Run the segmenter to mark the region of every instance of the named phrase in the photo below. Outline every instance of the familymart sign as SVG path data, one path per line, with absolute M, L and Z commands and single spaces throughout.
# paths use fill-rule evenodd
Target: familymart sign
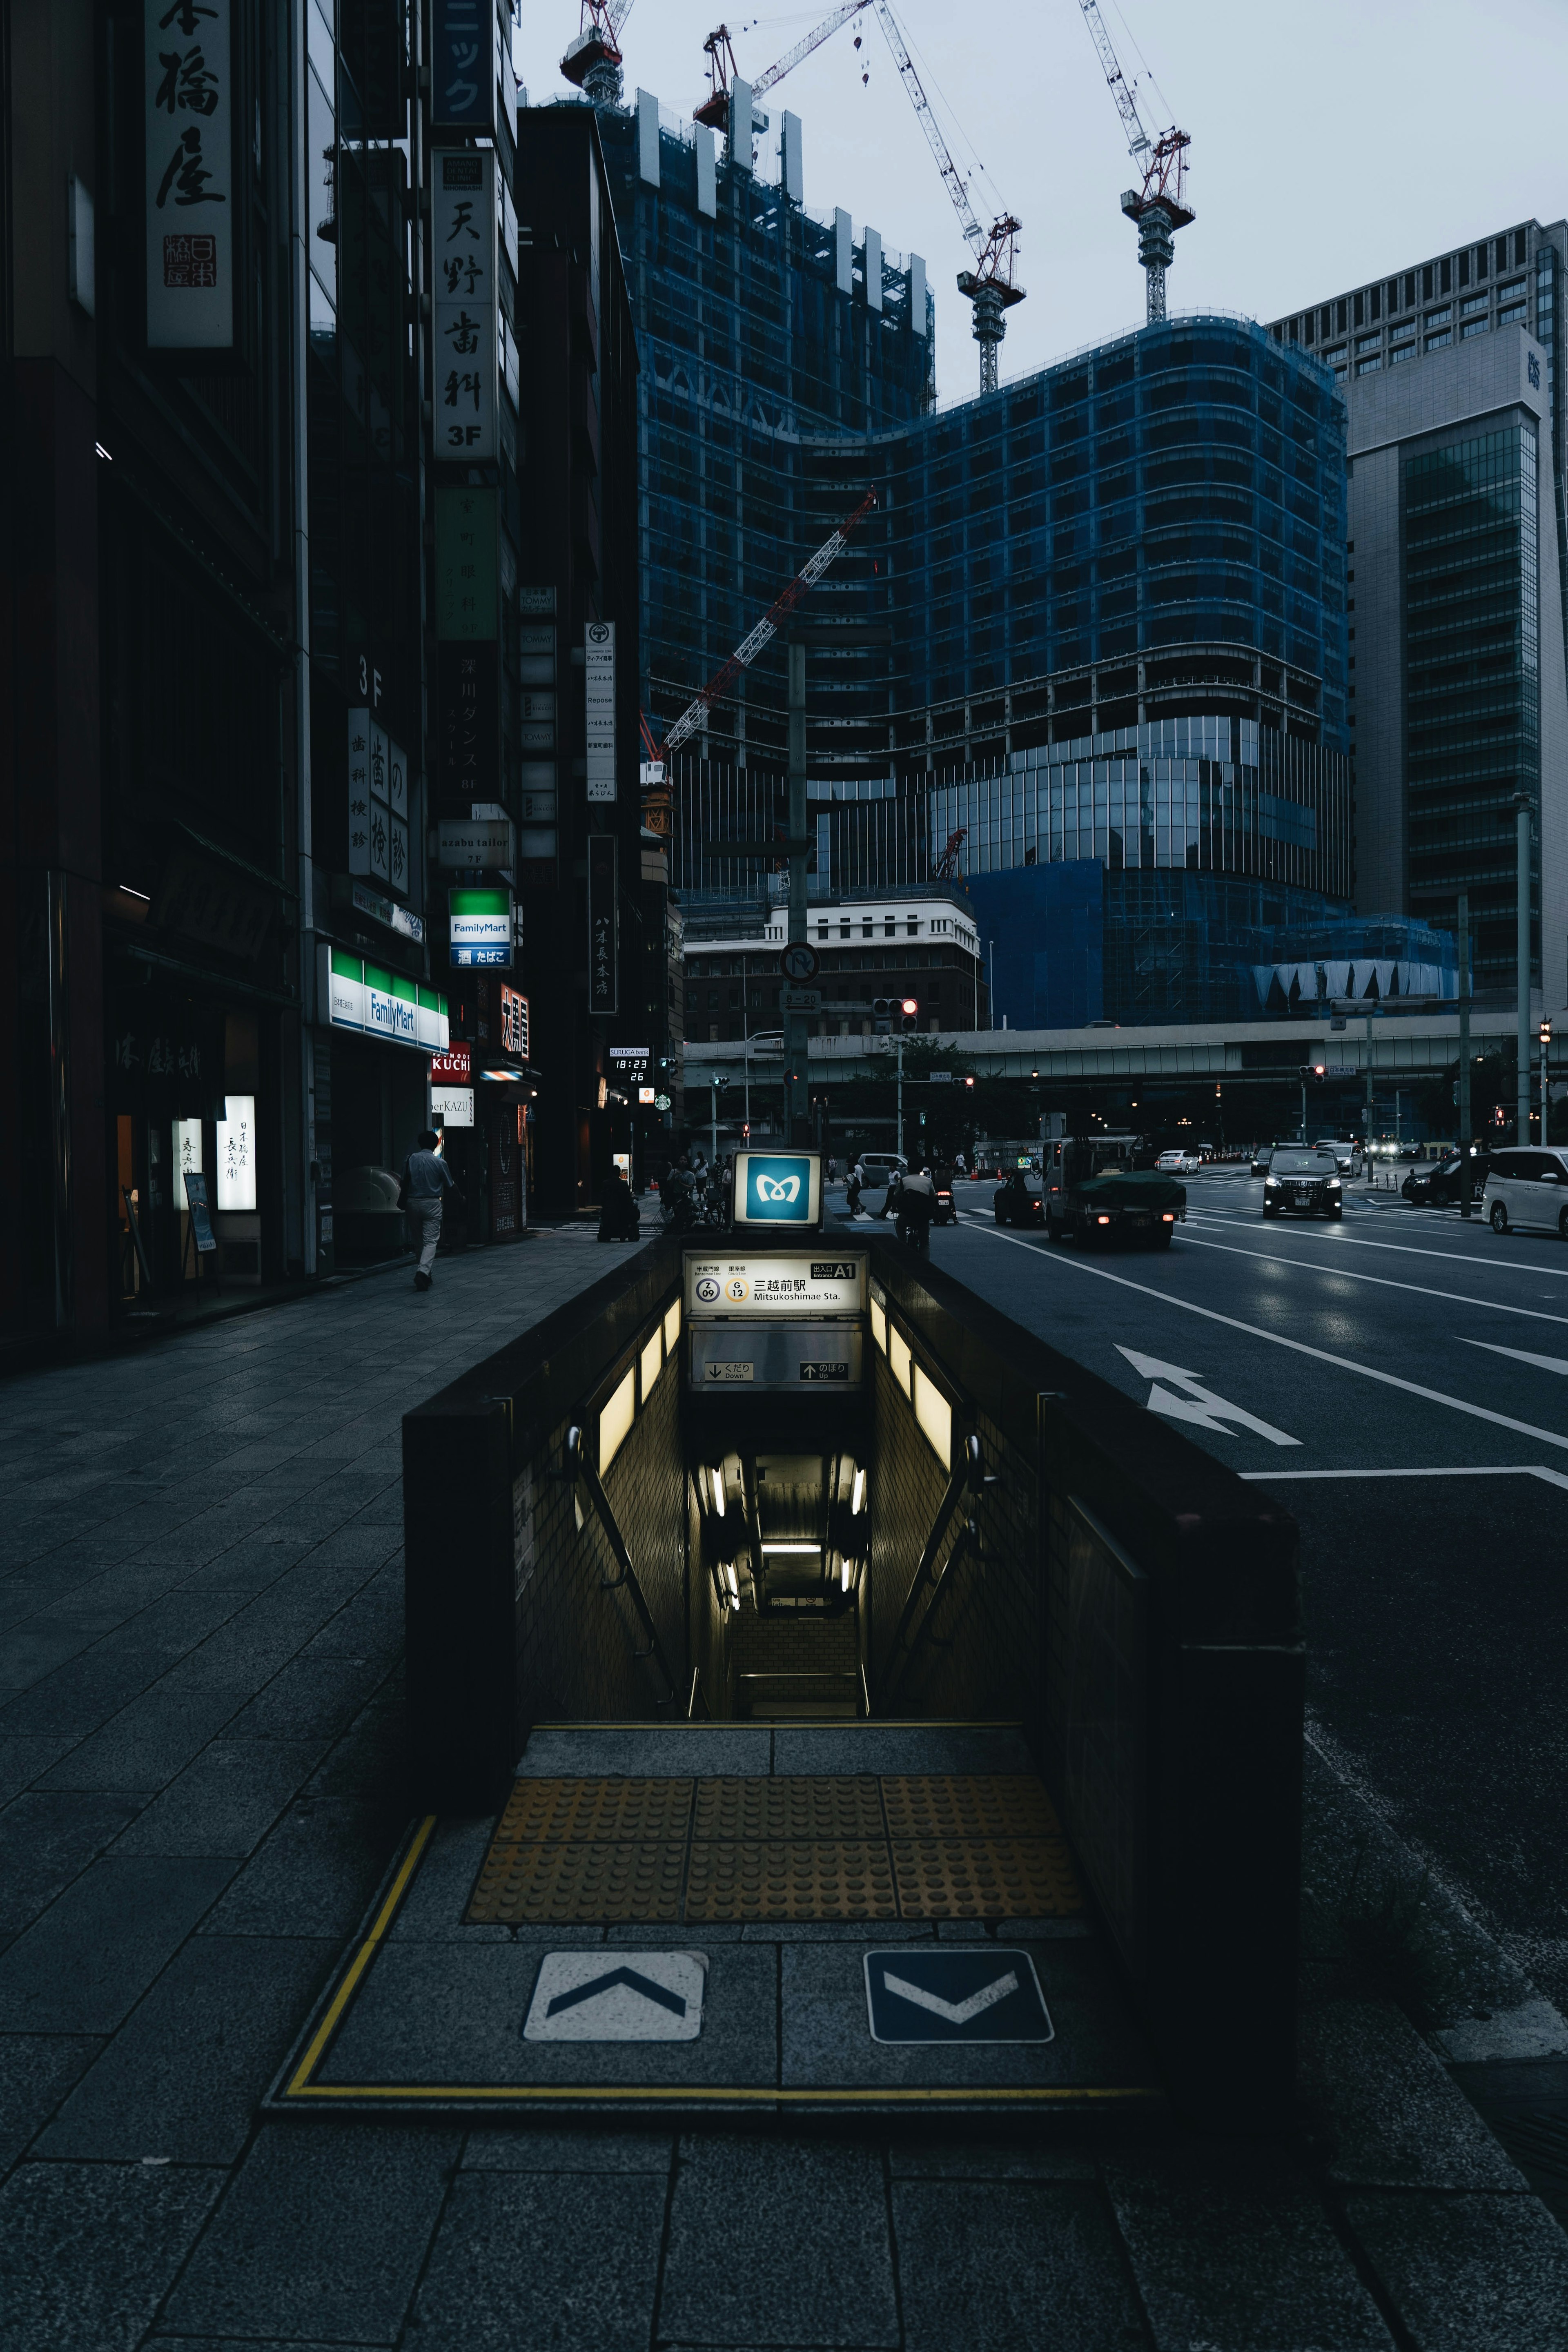
M 426 1052 L 446 1052 L 449 1043 L 447 1005 L 445 997 L 412 981 L 324 942 L 320 946 L 318 1017 L 334 1029 L 349 1031 Z

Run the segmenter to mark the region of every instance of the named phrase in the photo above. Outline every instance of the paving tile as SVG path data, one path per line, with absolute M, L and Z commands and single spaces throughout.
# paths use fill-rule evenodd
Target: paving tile
M 1040 2125 L 1027 2136 L 1001 2127 L 988 2131 L 984 2137 L 954 2137 L 950 2130 L 933 2129 L 929 2136 L 908 2135 L 892 2140 L 888 2148 L 889 2172 L 894 2179 L 1004 2180 L 1007 2179 L 1090 2180 L 1097 2177 L 1096 2160 L 1086 2143 L 1086 2136 L 1065 2117 Z
M 49 2158 L 135 2159 L 153 2154 L 189 2164 L 231 2165 L 241 2154 L 257 2107 L 340 1948 L 329 1940 L 195 1937 L 186 1943 L 61 2107 L 36 2152 Z
M 216 1935 L 324 1936 L 344 1940 L 356 1927 L 406 1824 L 405 1817 L 374 1800 L 301 1798 L 280 1818 L 252 1858 L 240 1869 L 204 1929 Z
M 868 1723 L 827 1727 L 776 1726 L 773 1770 L 780 1774 L 809 1773 L 901 1775 L 910 1774 L 1032 1774 L 1038 1769 L 1017 1729 Z
M 95 1862 L 0 1958 L 0 2032 L 111 2033 L 219 1894 L 234 1871 L 232 1863 L 216 1860 L 105 1856 Z
M 1319 2120 L 1331 2177 L 1348 2185 L 1431 2188 L 1520 2193 L 1527 2184 L 1476 2110 L 1403 2013 L 1384 2003 L 1342 2001 L 1303 2011 L 1299 2035 L 1300 2095 Z M 1377 2096 L 1368 2098 L 1367 2084 L 1376 2082 Z
M 721 2132 L 681 2137 L 658 2318 L 658 2340 L 725 2346 L 894 2347 L 900 2339 L 882 2169 L 879 2154 L 865 2146 L 788 2137 L 763 2138 Z M 809 2215 L 829 2226 L 802 2227 Z
M 581 2177 L 493 2172 L 462 2174 L 454 2186 L 411 2321 L 410 2338 L 425 2352 L 517 2352 L 517 2347 L 548 2345 L 563 2352 L 644 2352 L 649 2341 L 665 2204 L 664 2180 L 634 2174 L 601 2174 L 589 2187 Z
M 1142 2352 L 1145 2336 L 1113 2228 L 1098 2188 L 1075 2182 L 990 2180 L 894 2181 L 892 2205 L 908 2352 Z
M 321 1757 L 317 1743 L 216 1739 L 212 1740 L 160 1794 L 146 1805 L 118 1842 L 116 1853 L 247 1856 L 301 1788 Z
M 307 1785 L 306 1793 L 313 1797 L 357 1796 L 371 1790 L 377 1791 L 392 1811 L 406 1815 L 412 1809 L 407 1798 L 408 1758 L 405 1706 L 402 1670 L 400 1665 L 330 1748 Z
M 270 1738 L 283 1739 L 331 1738 L 341 1732 L 358 1712 L 386 1672 L 377 1660 L 356 1664 L 342 1658 L 295 1657 L 283 1666 L 235 1720 L 231 1735 L 237 1738 Z
M 137 1816 L 139 1799 L 121 1795 L 37 1790 L 18 1796 L 0 1812 L 0 1933 L 12 1937 L 20 1934 Z
M 91 1736 L 157 1681 L 172 1663 L 166 1654 L 132 1649 L 122 1641 L 111 1646 L 93 1649 L 0 1705 L 0 1733 L 67 1737 L 79 1740 Z
M 397 2336 L 421 2269 L 461 2137 L 454 2132 L 382 2125 L 373 2128 L 314 2118 L 308 2128 L 265 2125 L 168 2305 L 162 2324 L 168 2334 L 392 2344 Z M 513 2242 L 512 2258 L 521 2276 L 534 2252 Z
M 767 1774 L 771 1768 L 772 1734 L 756 1727 L 700 1724 L 688 1727 L 608 1726 L 590 1728 L 542 1727 L 531 1734 L 518 1769 L 519 1777 L 667 1777 Z
M 463 1917 L 493 1829 L 493 1821 L 487 1817 L 476 1820 L 443 1820 L 433 1833 L 391 1930 L 392 1940 L 466 1944 L 510 1941 L 510 1930 L 502 1926 L 465 1926 Z
M 1109 2161 L 1103 2175 L 1159 2352 L 1189 2352 L 1199 2343 L 1211 2352 L 1390 2352 L 1388 2331 L 1303 2176 L 1279 2153 L 1258 2147 L 1217 2152 L 1187 2144 L 1145 2158 Z
M 9 2352 L 133 2352 L 222 2187 L 222 2173 L 175 2167 L 28 2163 L 19 2167 L 0 2189 L 0 2340 Z
M 6 2171 L 29 2144 L 105 2044 L 100 2037 L 12 2034 L 0 2035 L 0 2175 Z
M 165 1788 L 246 1706 L 250 1685 L 237 1681 L 192 1689 L 176 1686 L 161 1678 L 89 1738 L 82 1741 L 43 1777 L 42 1786 L 48 1789 L 108 1790 L 153 1795 Z
M 650 2173 L 666 2178 L 674 2157 L 675 2138 L 671 2131 L 606 2132 L 589 2121 L 578 2128 L 562 2128 L 552 2121 L 549 2126 L 501 2125 L 470 2130 L 462 2158 L 464 2170 L 496 2170 L 580 2175 L 610 2172 Z
M 1568 2346 L 1568 2236 L 1534 2197 L 1357 2194 L 1346 2198 L 1346 2216 L 1421 2352 L 1563 2352 Z

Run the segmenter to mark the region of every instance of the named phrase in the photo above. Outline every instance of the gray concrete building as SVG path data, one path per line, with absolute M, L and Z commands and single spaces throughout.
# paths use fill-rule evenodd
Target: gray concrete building
M 1553 1010 L 1568 1003 L 1568 560 L 1564 530 L 1561 285 L 1568 256 L 1568 223 L 1517 226 L 1271 323 L 1275 340 L 1312 349 L 1341 383 L 1348 414 L 1347 583 L 1350 722 L 1356 776 L 1355 900 L 1361 908 L 1396 909 L 1452 929 L 1459 890 L 1469 891 L 1479 990 L 1514 992 L 1517 907 L 1514 793 L 1522 789 L 1532 802 L 1532 995 Z

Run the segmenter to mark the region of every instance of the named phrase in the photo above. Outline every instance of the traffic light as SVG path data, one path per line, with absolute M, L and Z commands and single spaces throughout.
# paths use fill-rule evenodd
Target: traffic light
M 1321 1064 L 1300 1065 L 1300 1075 L 1302 1080 L 1323 1080 L 1326 1076 L 1326 1065 Z
M 964 1087 L 972 1091 L 974 1087 L 975 1081 L 973 1076 L 966 1076 L 963 1080 Z

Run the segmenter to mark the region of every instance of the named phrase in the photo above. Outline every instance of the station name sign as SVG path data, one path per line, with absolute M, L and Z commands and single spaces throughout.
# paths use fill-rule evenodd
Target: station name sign
M 686 1312 L 695 1320 L 736 1317 L 764 1318 L 859 1314 L 866 1308 L 866 1261 L 863 1257 L 769 1255 L 686 1256 Z

